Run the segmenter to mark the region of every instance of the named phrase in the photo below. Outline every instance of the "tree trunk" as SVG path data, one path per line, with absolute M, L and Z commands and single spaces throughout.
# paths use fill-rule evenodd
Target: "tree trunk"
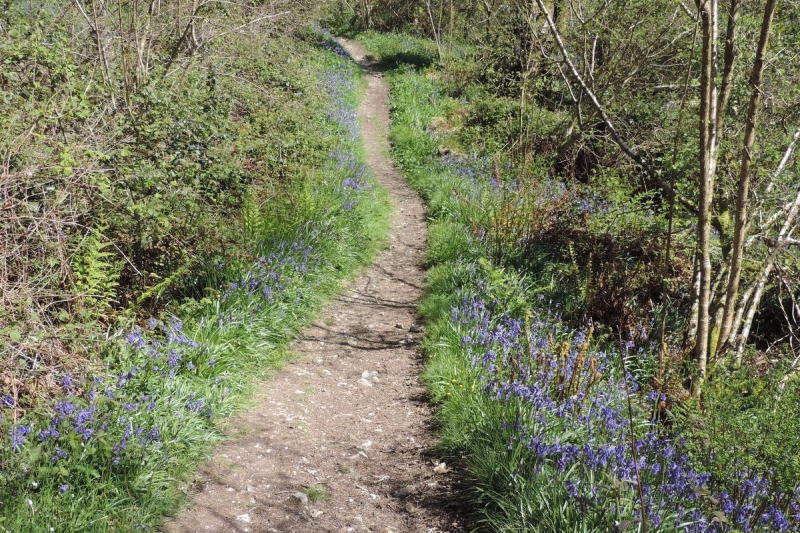
M 439 21 L 439 25 L 437 25 L 433 12 L 430 0 L 426 0 L 426 9 L 429 16 L 430 23 L 437 49 L 437 53 L 439 62 L 441 63 L 443 59 L 443 55 L 441 39 L 441 17 Z
M 723 64 L 723 72 L 717 109 L 716 126 L 717 144 L 719 144 L 723 131 L 723 121 L 732 90 L 733 72 L 733 68 L 735 60 L 735 38 L 740 12 L 741 0 L 731 0 L 727 23 Z
M 698 373 L 692 383 L 692 394 L 699 397 L 707 370 L 710 327 L 711 272 L 710 236 L 711 215 L 716 157 L 716 95 L 714 66 L 716 53 L 717 0 L 700 0 L 698 6 L 702 27 L 702 60 L 700 90 L 700 151 L 701 173 L 699 183 L 698 220 L 697 226 L 698 274 L 700 282 L 697 311 L 697 332 L 695 338 L 694 354 Z
M 730 335 L 739 287 L 743 260 L 746 231 L 748 224 L 747 213 L 750 179 L 750 172 L 756 128 L 760 108 L 765 57 L 777 0 L 767 0 L 763 17 L 760 37 L 750 79 L 751 94 L 745 130 L 737 190 L 735 224 L 726 299 L 718 346 L 718 356 L 728 350 L 728 339 Z
M 753 296 L 748 309 L 747 314 L 742 323 L 735 355 L 736 365 L 740 364 L 749 334 L 750 328 L 771 272 L 779 255 L 786 243 L 790 239 L 798 212 L 800 208 L 800 190 L 786 211 L 786 219 L 775 241 L 772 251 L 765 261 L 757 279 Z M 738 330 L 739 324 L 736 324 Z

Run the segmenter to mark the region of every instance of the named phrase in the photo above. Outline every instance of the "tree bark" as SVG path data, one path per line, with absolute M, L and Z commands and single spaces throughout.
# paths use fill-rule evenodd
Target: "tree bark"
M 733 72 L 733 68 L 735 60 L 735 38 L 740 12 L 741 0 L 731 0 L 726 30 L 725 45 L 723 61 L 723 72 L 718 101 L 716 122 L 717 144 L 719 144 L 723 131 L 722 127 L 728 104 L 732 90 Z
M 735 354 L 735 360 L 737 365 L 741 363 L 751 325 L 770 274 L 781 251 L 790 238 L 794 228 L 795 220 L 800 209 L 800 190 L 786 212 L 786 219 L 775 241 L 772 251 L 765 261 L 758 276 L 753 296 L 748 308 L 747 314 L 742 323 Z M 736 324 L 737 330 L 740 324 Z
M 767 0 L 761 27 L 760 37 L 749 83 L 752 90 L 747 117 L 738 180 L 734 236 L 730 262 L 730 271 L 726 293 L 724 312 L 721 325 L 717 356 L 721 355 L 728 350 L 728 338 L 730 334 L 738 295 L 744 253 L 746 230 L 748 223 L 747 214 L 750 180 L 750 173 L 757 121 L 760 111 L 765 58 L 777 0 Z
M 692 382 L 692 394 L 696 396 L 700 395 L 707 370 L 710 327 L 711 269 L 710 239 L 711 216 L 716 160 L 716 95 L 714 69 L 716 50 L 717 0 L 700 0 L 697 8 L 701 18 L 702 46 L 700 93 L 700 153 L 701 173 L 699 181 L 698 220 L 697 226 L 698 275 L 700 282 L 697 311 L 697 332 L 695 337 L 694 356 L 697 367 L 697 373 Z

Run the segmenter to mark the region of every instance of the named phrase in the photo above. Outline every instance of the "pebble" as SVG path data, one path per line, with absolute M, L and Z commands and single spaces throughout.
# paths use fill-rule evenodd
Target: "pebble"
M 293 494 L 293 497 L 297 500 L 299 504 L 304 505 L 308 505 L 308 497 L 305 493 L 301 492 L 298 491 Z

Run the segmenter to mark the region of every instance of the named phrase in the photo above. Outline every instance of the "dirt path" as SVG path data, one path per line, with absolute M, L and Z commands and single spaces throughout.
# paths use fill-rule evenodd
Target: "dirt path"
M 421 294 L 426 227 L 423 205 L 387 160 L 388 89 L 379 72 L 364 60 L 365 51 L 353 42 L 342 43 L 368 74 L 368 88 L 359 111 L 370 166 L 380 183 L 390 191 L 395 207 L 391 226 L 390 249 L 383 252 L 372 266 L 321 314 L 317 322 L 292 347 L 301 357 L 264 383 L 255 408 L 230 421 L 237 433 L 217 450 L 197 475 L 191 506 L 164 527 L 168 532 L 323 532 L 438 533 L 463 531 L 452 505 L 451 479 L 428 449 L 434 443 L 430 428 L 431 409 L 418 378 L 421 365 L 418 341 L 422 333 L 414 311 Z

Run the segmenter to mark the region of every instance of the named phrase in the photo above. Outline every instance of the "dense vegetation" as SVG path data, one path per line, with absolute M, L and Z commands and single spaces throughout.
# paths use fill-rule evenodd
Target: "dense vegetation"
M 399 28 L 434 37 L 435 55 L 427 60 L 441 63 L 439 93 L 455 97 L 462 105 L 444 110 L 433 128 L 457 130 L 439 147 L 467 155 L 504 156 L 526 184 L 549 177 L 566 184 L 581 183 L 605 198 L 630 197 L 628 207 L 608 227 L 573 230 L 561 240 L 574 243 L 578 258 L 576 284 L 592 278 L 613 291 L 599 300 L 586 293 L 582 307 L 614 329 L 626 331 L 640 321 L 666 317 L 672 331 L 685 330 L 687 349 L 696 349 L 698 322 L 708 317 L 714 332 L 704 349 L 714 348 L 706 362 L 742 358 L 749 344 L 776 354 L 795 338 L 793 302 L 796 261 L 791 234 L 797 220 L 795 144 L 799 93 L 795 65 L 797 5 L 762 6 L 735 1 L 716 7 L 713 31 L 720 41 L 707 43 L 714 53 L 713 80 L 702 80 L 705 2 L 699 10 L 667 3 L 649 7 L 645 18 L 633 6 L 590 2 L 566 5 L 530 2 L 409 2 L 403 9 L 391 2 L 362 2 L 355 23 L 369 23 L 380 29 Z M 714 160 L 709 218 L 711 275 L 706 277 L 693 260 L 701 255 L 699 191 L 704 159 Z M 702 93 L 712 81 L 715 105 L 713 154 L 703 141 Z M 726 304 L 729 276 L 740 237 L 745 238 L 746 252 L 730 307 Z M 523 215 L 514 221 L 520 251 L 534 246 L 538 237 Z M 701 298 L 693 286 L 700 276 L 712 284 L 708 313 L 687 312 Z M 736 316 L 727 335 L 718 335 L 728 309 Z M 645 260 L 630 262 L 639 272 L 619 261 L 625 257 Z M 602 235 L 614 236 L 615 242 L 603 242 Z M 749 208 L 739 217 L 740 202 Z M 509 206 L 502 214 L 514 217 Z
M 222 419 L 245 403 L 254 380 L 287 360 L 286 344 L 345 276 L 370 259 L 385 234 L 386 199 L 364 167 L 355 108 L 360 79 L 342 50 L 314 23 L 324 12 L 321 3 L 226 4 L 215 2 L 175 3 L 5 2 L 0 17 L 0 110 L 2 166 L 0 356 L 0 530 L 16 532 L 53 531 L 128 531 L 148 529 L 179 503 L 186 475 L 223 434 Z
M 360 1 L 343 5 L 334 23 L 347 32 L 369 28 L 406 32 L 358 36 L 391 73 L 394 158 L 428 203 L 431 220 L 429 274 L 422 312 L 428 320 L 426 381 L 441 410 L 442 445 L 472 481 L 476 524 L 491 531 L 800 531 L 800 445 L 797 304 L 798 141 L 800 12 L 796 3 L 699 0 L 697 4 L 471 0 Z M 282 347 L 344 275 L 366 260 L 379 243 L 385 206 L 363 167 L 355 124 L 353 71 L 324 32 L 308 24 L 324 16 L 324 3 L 280 1 L 265 3 L 6 2 L 0 13 L 0 202 L 0 529 L 11 531 L 124 531 L 148 528 L 178 502 L 180 480 L 221 432 L 218 420 L 242 405 L 250 382 L 285 358 Z
M 477 525 L 492 531 L 797 531 L 800 527 L 800 427 L 794 414 L 800 404 L 796 365 L 796 254 L 788 237 L 796 225 L 797 167 L 793 154 L 799 91 L 791 70 L 797 6 L 781 5 L 773 22 L 776 28 L 762 87 L 761 119 L 747 113 L 753 89 L 746 80 L 757 44 L 762 6 L 734 3 L 729 12 L 736 46 L 731 72 L 716 71 L 722 109 L 714 155 L 707 153 L 699 90 L 710 81 L 700 78 L 704 4 L 648 6 L 648 13 L 614 3 L 450 2 L 359 2 L 348 26 L 406 30 L 404 34 L 361 33 L 358 37 L 390 71 L 394 158 L 428 203 L 430 218 L 430 270 L 422 312 L 428 320 L 426 377 L 434 400 L 441 403 L 443 446 L 462 466 L 471 482 Z M 740 291 L 733 298 L 735 340 L 720 341 L 738 223 L 744 215 L 747 244 Z M 717 158 L 708 221 L 710 270 L 704 270 L 698 181 L 707 174 L 700 162 Z M 743 216 L 737 209 L 746 123 L 757 124 L 757 143 L 744 149 L 755 161 L 745 172 L 754 190 Z M 708 302 L 709 332 L 702 338 L 701 279 L 714 279 Z M 545 9 L 562 9 L 556 20 L 546 21 Z

